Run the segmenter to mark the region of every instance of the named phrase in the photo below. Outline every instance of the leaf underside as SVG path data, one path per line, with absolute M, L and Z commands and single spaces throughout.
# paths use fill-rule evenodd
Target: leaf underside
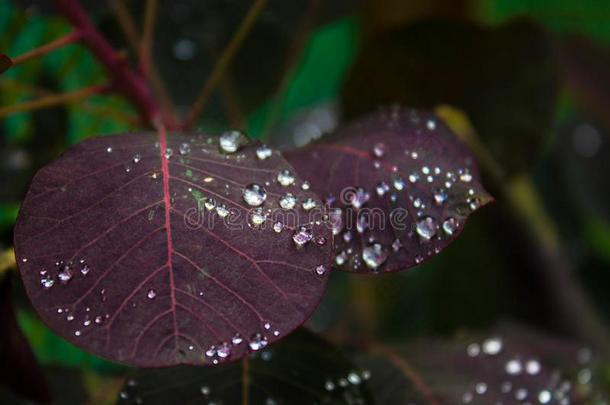
M 313 190 L 327 202 L 335 236 L 335 265 L 337 269 L 359 272 L 382 272 L 403 270 L 419 264 L 440 252 L 460 234 L 468 216 L 475 210 L 492 200 L 491 196 L 483 189 L 474 159 L 469 151 L 435 115 L 424 111 L 394 108 L 361 119 L 307 147 L 283 152 L 286 158 L 303 178 L 310 182 Z
M 83 141 L 37 173 L 23 203 L 15 228 L 15 247 L 18 264 L 29 297 L 43 320 L 55 331 L 76 345 L 105 358 L 133 365 L 149 367 L 184 364 L 208 364 L 237 359 L 282 337 L 304 322 L 315 308 L 325 288 L 328 272 L 319 270 L 330 266 L 332 236 L 319 211 L 317 218 L 299 204 L 293 210 L 282 210 L 277 202 L 289 191 L 301 202 L 309 198 L 319 207 L 323 207 L 311 191 L 303 190 L 298 177 L 288 186 L 279 185 L 277 172 L 293 169 L 277 152 L 268 151 L 261 159 L 258 145 L 247 141 L 234 153 L 219 150 L 219 138 L 198 134 L 144 133 L 110 136 Z M 258 185 L 267 197 L 259 207 L 250 206 L 244 198 L 244 186 Z M 304 226 L 313 240 L 297 249 L 292 236 Z

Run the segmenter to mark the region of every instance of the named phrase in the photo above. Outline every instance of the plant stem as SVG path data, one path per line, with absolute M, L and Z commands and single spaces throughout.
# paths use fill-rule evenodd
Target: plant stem
M 129 99 L 134 105 L 147 125 L 154 127 L 156 122 L 162 122 L 167 128 L 176 128 L 177 125 L 166 112 L 161 111 L 148 85 L 142 76 L 137 74 L 128 67 L 126 63 L 95 27 L 80 5 L 77 0 L 54 0 L 58 9 L 79 33 L 83 42 L 106 69 L 112 80 L 113 88 Z
M 15 256 L 13 248 L 9 248 L 0 254 L 0 277 L 4 273 L 16 267 L 16 263 Z
M 74 31 L 51 42 L 40 47 L 13 58 L 12 57 L 12 62 L 13 66 L 14 66 L 27 61 L 47 54 L 68 44 L 70 44 L 80 39 L 80 35 L 78 31 Z
M 199 117 L 202 113 L 212 93 L 223 77 L 233 58 L 241 46 L 243 42 L 252 28 L 254 23 L 266 4 L 268 0 L 255 0 L 225 49 L 214 67 L 210 76 L 202 88 L 185 121 L 183 127 L 190 128 L 194 125 Z
M 146 3 L 143 27 L 142 39 L 140 45 L 140 49 L 139 58 L 140 68 L 144 75 L 144 77 L 148 79 L 151 65 L 151 53 L 155 21 L 157 9 L 157 0 L 147 0 Z
M 95 94 L 103 93 L 109 89 L 109 85 L 103 84 L 105 85 L 97 85 L 84 88 L 69 93 L 57 94 L 46 96 L 31 101 L 5 107 L 0 109 L 0 118 L 16 113 L 36 110 L 77 101 L 88 97 Z
M 249 398 L 250 376 L 250 369 L 249 358 L 250 357 L 246 356 L 242 358 L 242 405 L 249 405 Z

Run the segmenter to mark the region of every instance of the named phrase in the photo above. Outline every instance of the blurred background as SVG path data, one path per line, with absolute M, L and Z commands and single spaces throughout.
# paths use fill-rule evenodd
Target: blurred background
M 498 201 L 473 215 L 461 237 L 433 260 L 402 273 L 371 276 L 333 272 L 325 299 L 307 326 L 340 347 L 349 336 L 406 349 L 402 357 L 422 365 L 419 370 L 445 403 L 492 403 L 481 396 L 466 402 L 480 371 L 449 361 L 457 351 L 454 339 L 504 334 L 519 343 L 515 349 L 550 359 L 552 366 L 578 373 L 583 369 L 575 354 L 591 347 L 595 364 L 588 379 L 577 373 L 573 384 L 586 386 L 573 403 L 608 403 L 610 374 L 608 329 L 610 325 L 610 31 L 610 3 L 593 0 L 442 0 L 420 1 L 388 0 L 267 0 L 158 0 L 150 74 L 156 93 L 182 116 L 198 98 L 205 83 L 221 72 L 203 96 L 203 109 L 195 127 L 210 132 L 234 126 L 277 147 L 299 146 L 364 113 L 395 104 L 430 109 L 450 105 L 454 116 L 468 120 L 485 152 L 484 183 Z M 11 269 L 12 226 L 32 175 L 76 141 L 92 136 L 142 129 L 136 110 L 120 95 L 96 95 L 51 106 L 28 102 L 104 83 L 105 71 L 85 47 L 73 44 L 11 68 L 0 75 L 0 229 L 1 273 L 5 278 L 1 320 L 11 323 L 13 314 L 59 403 L 114 403 L 130 370 L 87 354 L 62 340 L 40 322 Z M 71 29 L 48 1 L 0 0 L 0 52 L 15 57 L 68 33 Z M 81 1 L 109 41 L 135 64 L 147 2 L 125 0 Z M 15 337 L 3 336 L 0 348 L 4 379 L 14 388 L 10 375 L 21 367 L 31 377 L 31 357 L 9 356 Z M 371 390 L 384 391 L 386 398 L 370 393 L 380 403 L 406 403 L 412 378 L 388 379 L 390 387 L 371 384 Z M 232 55 L 226 53 L 254 3 L 261 6 Z M 0 403 L 19 403 L 24 397 L 0 387 Z M 455 367 L 455 373 L 439 376 L 431 365 Z M 551 403 L 531 395 L 522 402 L 511 393 L 514 402 Z M 360 362 L 363 354 L 357 351 L 353 361 Z M 377 360 L 364 359 L 374 369 Z M 563 342 L 557 351 L 550 342 Z

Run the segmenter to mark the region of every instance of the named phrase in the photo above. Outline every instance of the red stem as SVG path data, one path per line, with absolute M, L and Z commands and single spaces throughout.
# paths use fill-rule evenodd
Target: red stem
M 132 102 L 145 122 L 152 127 L 160 122 L 170 129 L 174 129 L 178 127 L 169 114 L 162 111 L 158 105 L 148 84 L 142 76 L 130 69 L 123 57 L 118 54 L 96 28 L 91 21 L 77 0 L 55 0 L 56 7 L 64 16 L 79 34 L 82 41 L 96 57 L 101 64 L 105 67 L 112 80 L 113 89 L 121 93 Z

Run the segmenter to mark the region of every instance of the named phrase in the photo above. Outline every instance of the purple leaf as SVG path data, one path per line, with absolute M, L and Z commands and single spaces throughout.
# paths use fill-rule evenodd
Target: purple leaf
M 242 134 L 232 131 L 218 137 L 184 134 L 132 134 L 91 139 L 77 145 L 36 175 L 23 204 L 14 230 L 17 260 L 28 295 L 42 318 L 51 328 L 76 345 L 105 358 L 139 366 L 216 363 L 237 358 L 283 337 L 306 320 L 319 302 L 327 280 L 332 254 L 330 229 L 323 221 L 324 207 L 312 192 L 303 189 L 291 166 L 275 151 L 249 142 Z M 288 193 L 299 203 L 287 210 L 281 207 Z M 304 210 L 305 201 L 317 208 Z
M 302 328 L 276 345 L 253 355 L 245 362 L 235 362 L 214 368 L 206 368 L 187 366 L 156 369 L 139 369 L 127 378 L 124 386 L 119 395 L 118 404 L 159 404 L 176 403 L 185 404 L 192 403 L 215 404 L 287 404 L 295 405 L 324 404 L 372 404 L 367 387 L 368 371 L 355 367 L 341 351 L 307 330 Z
M 493 199 L 482 187 L 474 159 L 468 150 L 437 117 L 424 111 L 394 109 L 390 111 L 372 115 L 348 125 L 333 135 L 302 149 L 287 151 L 284 155 L 302 177 L 311 182 L 311 189 L 326 199 L 335 237 L 335 266 L 343 270 L 365 272 L 382 272 L 406 269 L 422 262 L 438 253 L 460 234 L 470 213 Z

